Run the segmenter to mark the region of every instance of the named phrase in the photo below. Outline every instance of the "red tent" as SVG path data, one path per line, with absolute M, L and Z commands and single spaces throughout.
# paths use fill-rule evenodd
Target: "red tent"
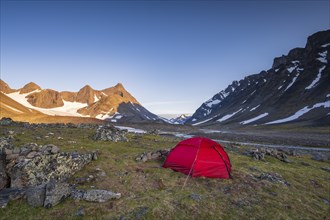
M 176 171 L 195 177 L 202 176 L 212 178 L 230 178 L 231 165 L 230 160 L 227 154 L 221 146 L 221 145 L 207 138 L 198 137 L 186 139 L 180 142 L 172 149 L 168 156 L 163 165 L 164 168 L 170 168 Z

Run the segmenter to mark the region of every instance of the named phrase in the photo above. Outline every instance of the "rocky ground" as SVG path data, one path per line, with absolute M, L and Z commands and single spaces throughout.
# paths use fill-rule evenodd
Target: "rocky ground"
M 233 142 L 266 144 L 278 145 L 295 146 L 330 148 L 330 127 L 304 127 L 306 128 L 288 127 L 261 126 L 259 127 L 255 126 L 242 128 L 232 127 L 225 127 L 221 128 L 217 127 L 198 127 L 186 125 L 178 125 L 160 124 L 150 123 L 140 124 L 129 123 L 121 125 L 125 126 L 142 129 L 146 131 L 157 130 L 161 133 L 167 133 L 170 135 L 180 134 L 196 136 L 203 136 L 218 140 L 221 140 Z
M 329 188 L 330 182 L 330 168 L 329 153 L 323 152 L 302 154 L 298 151 L 266 148 L 261 144 L 258 148 L 241 144 L 225 142 L 223 146 L 229 155 L 233 169 L 231 179 L 188 178 L 187 185 L 183 187 L 188 176 L 161 167 L 169 151 L 182 139 L 174 135 L 179 133 L 184 134 L 199 133 L 200 129 L 187 126 L 178 126 L 171 130 L 171 126 L 145 124 L 138 127 L 133 124 L 125 125 L 146 131 L 146 133 L 133 133 L 107 125 L 85 125 L 42 124 L 38 125 L 23 123 L 8 122 L 1 121 L 0 130 L 1 161 L 0 168 L 0 187 L 1 219 L 163 219 L 314 219 L 327 219 L 330 202 Z

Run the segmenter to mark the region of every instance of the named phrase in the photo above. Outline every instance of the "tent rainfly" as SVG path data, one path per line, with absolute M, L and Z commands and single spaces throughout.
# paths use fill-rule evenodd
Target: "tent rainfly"
M 230 160 L 227 154 L 219 143 L 213 141 L 207 138 L 199 137 L 195 137 L 184 140 L 178 143 L 171 151 L 165 161 L 163 165 L 164 168 L 171 168 L 172 170 L 180 172 L 193 177 L 197 177 L 202 176 L 210 178 L 223 178 L 225 179 L 230 178 L 231 165 Z

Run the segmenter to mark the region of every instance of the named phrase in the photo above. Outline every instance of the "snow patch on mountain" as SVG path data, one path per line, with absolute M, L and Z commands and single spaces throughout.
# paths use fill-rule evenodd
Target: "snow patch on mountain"
M 240 122 L 240 124 L 244 124 L 242 125 L 248 124 L 252 122 L 256 121 L 262 118 L 267 116 L 269 113 L 264 113 L 260 115 L 251 119 Z
M 295 69 L 297 69 L 298 66 L 300 62 L 297 60 L 291 62 L 294 66 L 287 68 L 288 72 L 292 73 Z
M 327 55 L 327 51 L 326 51 L 319 53 L 320 57 L 316 59 L 325 64 L 327 64 L 327 58 L 326 60 Z
M 171 118 L 169 121 L 168 119 L 169 123 L 174 124 L 183 124 L 192 116 L 185 114 L 181 114 L 181 115 L 175 118 Z
M 9 93 L 11 94 L 5 94 L 9 97 L 13 99 L 26 107 L 39 111 L 45 114 L 55 116 L 55 115 L 60 116 L 74 116 L 87 117 L 77 113 L 78 109 L 86 107 L 88 105 L 85 103 L 75 102 L 71 102 L 63 100 L 64 105 L 60 107 L 45 109 L 47 108 L 42 108 L 36 107 L 32 105 L 28 102 L 26 97 L 31 94 L 35 92 L 40 92 L 40 90 L 36 90 L 29 93 L 21 94 L 18 93 L 20 92 Z
M 94 96 L 94 103 L 98 101 L 99 101 L 99 99 L 95 94 Z
M 242 110 L 242 108 L 237 111 L 231 114 L 228 114 L 217 120 L 219 122 L 221 122 L 227 120 Z
M 95 116 L 95 118 L 103 120 L 112 118 L 116 113 L 113 115 L 109 115 L 113 110 L 113 108 L 111 108 L 108 112 L 104 112 Z
M 194 126 L 202 124 L 207 122 L 215 118 L 216 116 L 213 117 L 200 122 L 193 124 Z
M 256 109 L 261 105 L 259 104 L 260 105 L 253 107 L 255 108 L 250 109 L 250 112 L 255 110 Z
M 325 101 L 327 102 L 318 103 L 310 107 L 307 106 L 297 111 L 297 112 L 290 116 L 286 118 L 277 120 L 270 122 L 264 124 L 275 124 L 287 122 L 292 121 L 299 118 L 301 116 L 305 114 L 311 110 L 317 108 L 322 107 L 326 108 L 330 108 L 330 101 Z
M 322 72 L 325 68 L 327 66 L 324 66 L 320 68 L 317 76 L 316 79 L 314 79 L 312 83 L 304 89 L 306 89 L 306 90 L 310 89 L 314 87 L 316 83 L 318 83 L 321 77 Z
M 284 91 L 288 90 L 295 82 L 299 75 L 299 72 L 293 79 L 292 81 L 287 87 Z
M 215 100 L 208 101 L 207 104 L 206 102 L 207 107 L 211 108 L 212 106 L 220 103 L 221 101 L 217 99 Z

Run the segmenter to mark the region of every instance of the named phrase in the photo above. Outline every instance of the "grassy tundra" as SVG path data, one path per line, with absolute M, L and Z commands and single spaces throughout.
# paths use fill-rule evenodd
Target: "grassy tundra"
M 100 152 L 98 160 L 93 161 L 72 177 L 69 182 L 81 189 L 89 189 L 93 188 L 111 190 L 122 194 L 122 198 L 102 203 L 93 203 L 68 199 L 51 209 L 30 207 L 24 200 L 11 201 L 6 208 L 0 209 L 0 219 L 128 219 L 329 219 L 330 197 L 330 161 L 323 162 L 312 160 L 307 156 L 289 157 L 290 163 L 286 163 L 268 156 L 262 161 L 257 161 L 240 153 L 245 150 L 246 146 L 225 145 L 232 163 L 232 179 L 226 180 L 221 179 L 189 178 L 185 187 L 183 186 L 187 176 L 161 167 L 163 160 L 151 160 L 144 163 L 135 161 L 136 157 L 144 152 L 174 147 L 180 139 L 170 137 L 151 135 L 128 134 L 129 142 L 114 143 L 110 142 L 96 142 L 91 139 L 95 131 L 91 129 L 67 128 L 52 128 L 28 130 L 21 127 L 2 127 L 0 136 L 5 136 L 8 130 L 15 130 L 14 141 L 16 146 L 31 142 L 39 144 L 54 144 L 64 151 L 76 151 L 83 152 L 96 150 Z M 278 175 L 284 181 L 271 181 L 259 177 L 266 173 Z M 86 177 L 93 176 L 92 180 L 78 185 L 76 179 L 82 177 Z M 104 175 L 97 175 L 102 171 Z M 48 135 L 50 131 L 54 135 Z M 58 136 L 64 138 L 59 140 Z

